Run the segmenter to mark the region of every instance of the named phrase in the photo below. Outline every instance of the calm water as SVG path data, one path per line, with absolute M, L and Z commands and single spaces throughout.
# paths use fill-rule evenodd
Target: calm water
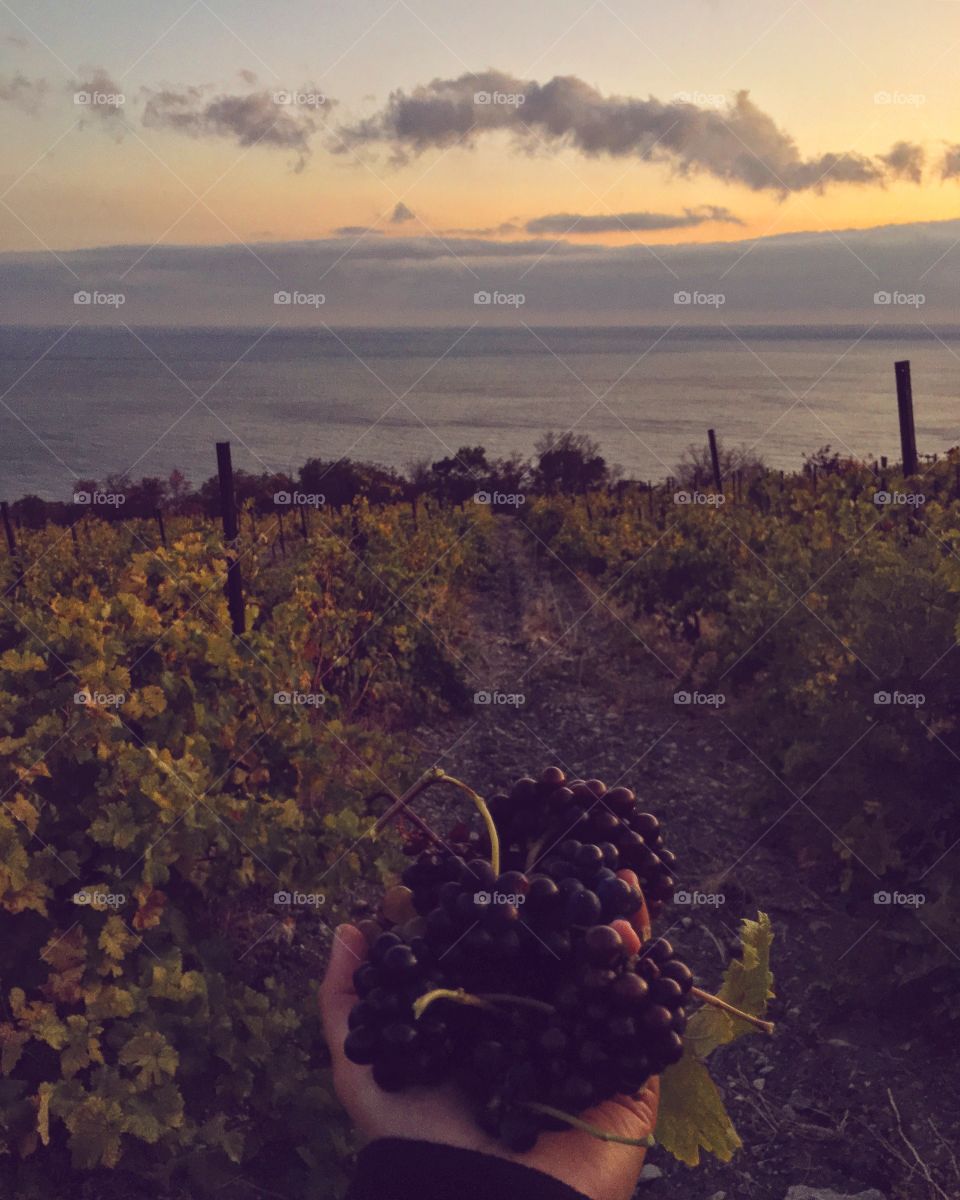
M 893 364 L 899 357 L 911 359 L 920 453 L 941 451 L 960 440 L 960 330 L 940 331 L 941 342 L 921 329 L 878 331 L 854 345 L 862 330 L 738 329 L 741 341 L 725 330 L 594 329 L 475 330 L 455 344 L 459 330 L 338 332 L 274 331 L 258 341 L 260 330 L 136 330 L 139 339 L 125 329 L 76 329 L 51 346 L 64 331 L 12 329 L 0 328 L 0 496 L 12 499 L 29 492 L 65 500 L 77 479 L 130 470 L 134 477 L 182 469 L 195 484 L 215 473 L 215 440 L 233 441 L 235 466 L 254 471 L 297 468 L 306 458 L 347 456 L 402 467 L 418 459 L 442 457 L 462 445 L 483 444 L 492 454 L 529 453 L 543 430 L 575 428 L 596 437 L 609 460 L 642 479 L 665 477 L 689 442 L 703 443 L 710 425 L 728 442 L 755 444 L 770 466 L 795 469 L 805 453 L 825 444 L 866 457 L 899 454 Z

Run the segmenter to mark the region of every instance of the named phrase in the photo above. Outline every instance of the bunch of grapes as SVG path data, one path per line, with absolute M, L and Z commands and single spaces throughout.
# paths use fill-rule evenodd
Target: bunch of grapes
M 681 1058 L 693 975 L 665 939 L 649 937 L 633 952 L 638 940 L 624 922 L 638 923 L 645 898 L 652 914 L 673 890 L 673 855 L 663 849 L 657 819 L 639 811 L 634 794 L 624 787 L 608 791 L 599 780 L 566 782 L 563 772 L 551 766 L 537 779 L 518 779 L 510 793 L 490 801 L 501 864 L 499 875 L 486 857 L 466 858 L 453 847 L 422 849 L 384 904 L 393 928 L 367 930 L 371 955 L 353 976 L 358 1000 L 351 1013 L 345 1052 L 350 1061 L 371 1067 L 376 1084 L 388 1091 L 456 1083 L 482 1129 L 518 1153 L 532 1147 L 541 1131 L 567 1128 L 570 1118 L 617 1094 L 639 1094 L 647 1080 Z

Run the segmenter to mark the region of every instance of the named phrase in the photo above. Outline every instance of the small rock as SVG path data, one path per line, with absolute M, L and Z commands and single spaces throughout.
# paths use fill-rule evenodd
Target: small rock
M 855 1194 L 841 1194 L 829 1189 L 812 1188 L 805 1185 L 794 1185 L 789 1190 L 784 1200 L 885 1200 L 884 1196 L 875 1189 L 869 1189 Z
M 645 1164 L 642 1170 L 638 1181 L 642 1183 L 652 1181 L 663 1176 L 663 1170 L 652 1164 Z
M 725 1191 L 717 1191 L 709 1200 L 726 1200 L 727 1194 Z
M 761 1077 L 753 1079 L 753 1085 L 756 1090 L 762 1091 L 765 1085 L 765 1079 Z

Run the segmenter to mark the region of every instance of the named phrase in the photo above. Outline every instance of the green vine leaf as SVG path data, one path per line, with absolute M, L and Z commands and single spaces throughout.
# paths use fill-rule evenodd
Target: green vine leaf
M 691 1018 L 686 1031 L 684 1057 L 662 1074 L 659 1113 L 656 1135 L 658 1141 L 676 1158 L 690 1166 L 698 1166 L 701 1150 L 708 1151 L 724 1162 L 729 1161 L 742 1143 L 703 1061 L 715 1048 L 757 1030 L 748 1023 L 713 1007 L 704 1007 Z M 768 914 L 759 913 L 756 921 L 744 919 L 741 925 L 741 957 L 732 961 L 726 971 L 718 997 L 751 1016 L 762 1017 L 773 994 L 773 978 L 770 968 L 770 952 L 773 936 Z
M 664 1072 L 661 1078 L 660 1102 L 656 1138 L 675 1158 L 693 1168 L 699 1164 L 701 1149 L 713 1153 L 721 1162 L 728 1162 L 742 1144 L 706 1067 L 692 1051 Z
M 768 1001 L 773 998 L 773 977 L 770 967 L 770 951 L 774 934 L 767 914 L 759 913 L 756 921 L 744 919 L 741 924 L 741 957 L 732 961 L 727 969 L 718 995 L 720 999 L 750 1015 L 761 1017 L 765 1014 Z M 704 1007 L 693 1016 L 688 1025 L 685 1041 L 700 1059 L 705 1059 L 715 1048 L 757 1030 L 749 1024 L 715 1008 Z

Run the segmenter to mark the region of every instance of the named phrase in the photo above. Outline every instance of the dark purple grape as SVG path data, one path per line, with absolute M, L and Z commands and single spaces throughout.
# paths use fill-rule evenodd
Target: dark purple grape
M 508 871 L 502 873 L 496 880 L 493 891 L 500 895 L 526 895 L 529 888 L 529 881 L 527 876 L 519 871 Z
M 665 963 L 661 969 L 661 975 L 666 978 L 674 980 L 679 984 L 683 990 L 684 994 L 688 993 L 693 984 L 694 977 L 689 968 L 682 962 L 674 959 Z
M 371 990 L 379 984 L 380 978 L 378 971 L 370 962 L 363 964 L 354 971 L 353 978 L 353 986 L 357 995 L 362 998 Z
M 672 979 L 666 978 L 661 974 L 661 978 L 655 981 L 651 987 L 651 997 L 655 1003 L 663 1004 L 671 1008 L 677 1007 L 680 1003 L 684 994 L 680 984 Z
M 410 946 L 399 944 L 390 947 L 383 956 L 382 963 L 382 971 L 387 977 L 398 978 L 411 975 L 418 967 L 417 959 Z
M 374 1025 L 379 1018 L 377 1011 L 368 1004 L 362 1001 L 353 1006 L 348 1016 L 348 1028 L 352 1030 L 365 1025 Z
M 568 923 L 572 925 L 594 925 L 600 920 L 602 913 L 601 903 L 596 894 L 588 889 L 583 889 L 568 896 L 565 909 L 565 916 Z
M 629 788 L 618 786 L 603 794 L 604 803 L 617 814 L 621 816 L 631 813 L 634 807 L 636 798 L 634 793 Z
M 381 1089 L 388 1092 L 395 1092 L 400 1091 L 409 1083 L 409 1073 L 405 1065 L 387 1058 L 378 1058 L 373 1063 L 372 1072 L 374 1080 Z
M 674 953 L 672 945 L 665 939 L 661 938 L 657 938 L 650 942 L 643 948 L 642 953 L 647 955 L 659 964 L 665 964 L 668 960 L 672 958 Z
M 632 829 L 648 840 L 659 832 L 659 821 L 654 815 L 646 812 L 631 815 L 630 824 Z
M 352 1062 L 359 1065 L 371 1065 L 374 1061 L 379 1041 L 378 1036 L 372 1028 L 361 1026 L 350 1031 L 344 1042 L 344 1052 L 347 1058 Z
M 534 875 L 530 880 L 525 899 L 524 910 L 530 912 L 533 916 L 548 915 L 556 912 L 560 901 L 560 895 L 555 881 L 544 875 Z
M 499 1137 L 506 1147 L 516 1153 L 523 1153 L 531 1149 L 536 1143 L 539 1131 L 539 1123 L 535 1114 L 511 1110 L 505 1114 L 499 1125 Z
M 623 1010 L 632 1011 L 647 1003 L 649 996 L 649 986 L 646 980 L 635 974 L 627 973 L 618 978 L 611 988 L 611 995 L 614 1005 Z
M 623 952 L 623 941 L 617 930 L 608 925 L 598 925 L 589 929 L 584 936 L 584 942 L 589 962 L 599 966 L 607 966 L 618 958 Z
M 402 945 L 402 940 L 398 934 L 391 932 L 384 932 L 377 937 L 370 950 L 370 963 L 377 967 L 382 963 L 387 952 L 392 947 Z
M 642 1023 L 646 1029 L 657 1032 L 672 1029 L 672 1014 L 669 1009 L 661 1005 L 650 1005 L 645 1010 L 642 1017 Z
M 601 868 L 604 860 L 603 853 L 599 846 L 587 843 L 581 846 L 573 858 L 574 866 L 581 872 L 585 872 L 589 876 Z
M 548 1057 L 557 1057 L 565 1054 L 569 1046 L 569 1040 L 567 1035 L 560 1027 L 551 1027 L 544 1031 L 538 1039 L 537 1044 L 540 1051 Z
M 385 1026 L 381 1032 L 381 1042 L 388 1051 L 399 1052 L 406 1050 L 417 1041 L 417 1031 L 409 1024 L 398 1022 L 394 1022 Z
M 466 864 L 466 887 L 473 887 L 475 891 L 492 891 L 496 881 L 496 876 L 490 863 L 481 859 L 474 859 Z
M 616 845 L 611 842 L 601 842 L 599 846 L 602 856 L 604 866 L 612 871 L 617 871 L 620 861 L 620 853 Z

